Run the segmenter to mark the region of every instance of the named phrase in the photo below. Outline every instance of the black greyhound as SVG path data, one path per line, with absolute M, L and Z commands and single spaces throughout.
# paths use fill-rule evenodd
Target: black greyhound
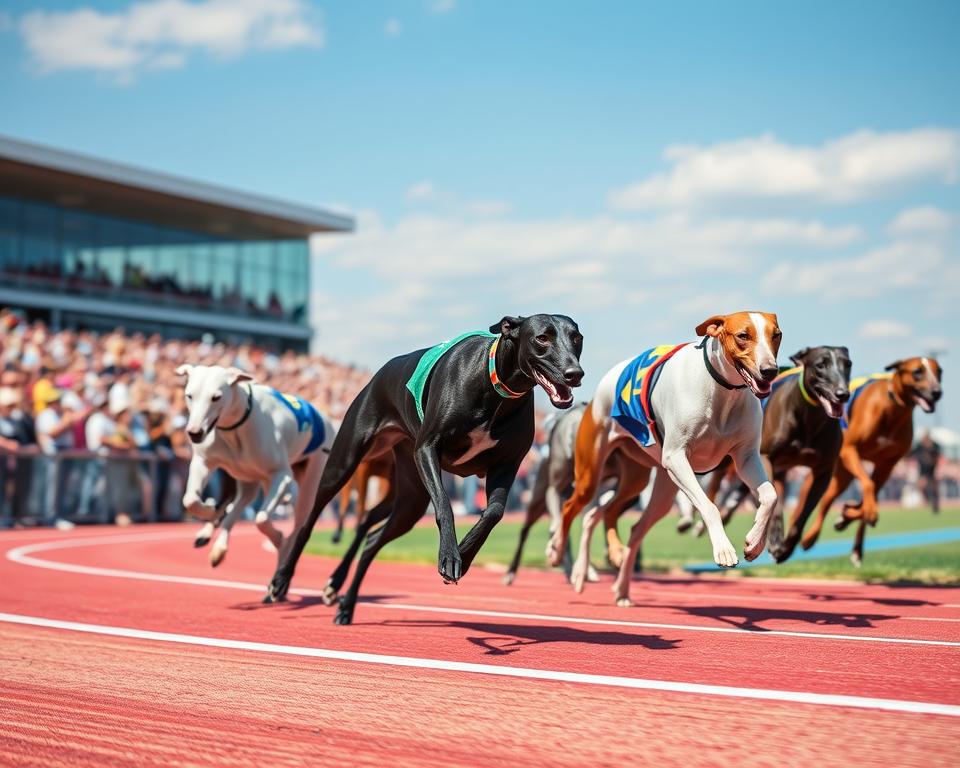
M 801 350 L 790 358 L 798 368 L 782 373 L 774 383 L 774 391 L 765 403 L 760 453 L 777 490 L 780 508 L 774 514 L 770 535 L 770 551 L 776 562 L 783 562 L 792 554 L 800 538 L 804 524 L 821 499 L 831 479 L 839 454 L 843 438 L 840 419 L 849 396 L 850 361 L 847 347 L 818 346 Z M 782 536 L 782 506 L 787 472 L 795 466 L 807 466 L 812 470 L 805 480 L 792 516 L 791 525 L 786 537 Z M 725 507 L 724 523 L 748 491 L 741 484 Z
M 393 450 L 396 461 L 390 495 L 369 513 L 359 537 L 381 520 L 386 522 L 367 540 L 348 592 L 341 598 L 335 624 L 351 624 L 360 584 L 373 558 L 384 545 L 409 531 L 432 501 L 440 535 L 438 570 L 445 582 L 458 582 L 502 515 L 508 494 L 522 459 L 530 449 L 535 431 L 533 388 L 540 383 L 556 408 L 568 408 L 573 402 L 571 387 L 579 386 L 584 374 L 579 362 L 583 339 L 574 320 L 562 315 L 537 314 L 530 317 L 505 317 L 486 334 L 469 336 L 451 345 L 437 360 L 418 390 L 415 383 L 422 372 L 421 358 L 428 359 L 433 350 L 420 350 L 392 359 L 381 368 L 349 407 L 331 450 L 310 515 L 292 539 L 269 586 L 265 602 L 284 600 L 299 557 L 321 512 L 352 475 L 360 461 Z M 441 469 L 460 476 L 486 476 L 487 507 L 458 546 L 452 508 L 441 482 Z

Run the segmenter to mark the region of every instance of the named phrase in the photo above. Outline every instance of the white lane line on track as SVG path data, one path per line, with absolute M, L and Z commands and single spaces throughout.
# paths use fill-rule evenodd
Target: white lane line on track
M 643 690 L 755 699 L 814 705 L 960 717 L 960 706 L 938 703 L 792 691 L 738 687 L 568 672 L 553 670 L 482 664 L 425 658 L 397 656 L 217 638 L 75 622 L 12 614 L 0 613 L 0 622 L 142 640 L 307 657 L 330 660 L 528 679 Z
M 841 641 L 889 643 L 949 647 L 960 647 L 960 641 L 954 641 L 778 630 L 753 629 L 607 619 L 460 608 L 400 603 L 367 602 L 361 600 L 365 606 L 384 609 L 466 616 L 476 616 L 569 624 L 576 624 L 715 633 Z M 69 540 L 59 540 L 22 546 L 8 551 L 7 558 L 18 564 L 66 572 L 89 575 L 262 592 L 265 587 L 261 584 L 197 577 L 178 576 L 64 563 L 32 557 L 33 553 L 115 543 L 143 542 L 184 538 L 181 533 L 146 533 L 142 534 L 112 535 Z M 291 593 L 307 596 L 320 596 L 323 590 L 292 588 Z

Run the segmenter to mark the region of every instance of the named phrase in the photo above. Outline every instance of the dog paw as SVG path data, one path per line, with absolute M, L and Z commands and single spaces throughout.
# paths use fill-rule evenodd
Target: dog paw
M 289 590 L 290 578 L 280 574 L 276 574 L 268 585 L 267 592 L 263 600 L 264 603 L 277 603 L 285 601 L 288 590 Z
M 331 539 L 332 543 L 337 544 L 341 541 L 342 535 L 342 531 L 339 529 L 335 529 L 331 535 Z
M 503 585 L 507 586 L 511 586 L 514 581 L 516 575 L 514 571 L 509 571 L 504 574 L 501 581 Z
M 336 602 L 339 590 L 332 583 L 332 578 L 324 588 L 321 595 L 321 599 L 325 606 L 330 606 Z
M 227 553 L 227 548 L 216 546 L 210 551 L 210 565 L 215 568 L 221 564 Z
M 615 601 L 616 606 L 622 608 L 628 608 L 634 605 L 632 601 L 629 597 L 617 597 Z
M 352 624 L 354 609 L 355 605 L 347 602 L 345 598 L 340 598 L 338 610 L 334 617 L 333 623 L 336 625 L 348 625 Z
M 583 592 L 587 574 L 587 566 L 577 559 L 571 572 L 570 582 L 575 592 L 579 593 Z
M 205 546 L 209 543 L 214 531 L 214 525 L 209 522 L 204 524 L 198 532 L 194 540 L 193 546 L 196 548 L 200 548 Z
M 445 554 L 441 551 L 438 561 L 438 571 L 445 583 L 457 583 L 460 579 L 462 575 L 462 562 L 461 557 L 458 551 L 454 550 L 452 554 Z
M 764 545 L 764 538 L 762 532 L 751 529 L 748 533 L 745 539 L 743 552 L 744 558 L 748 561 L 753 561 L 762 553 Z
M 842 531 L 846 529 L 853 521 L 854 523 L 855 518 L 849 518 L 841 514 L 836 520 L 833 527 L 837 531 Z
M 599 582 L 599 575 L 596 570 L 592 565 L 588 565 L 586 581 L 590 583 L 595 583 Z
M 564 543 L 557 534 L 556 534 L 549 539 L 546 549 L 546 557 L 548 564 L 552 567 L 556 567 L 561 564 L 563 557 Z
M 733 567 L 737 565 L 738 561 L 736 551 L 731 543 L 728 540 L 713 548 L 713 555 L 715 563 L 723 567 Z
M 862 559 L 860 555 L 857 551 L 853 551 L 850 555 L 850 559 L 852 566 L 858 569 L 862 567 Z

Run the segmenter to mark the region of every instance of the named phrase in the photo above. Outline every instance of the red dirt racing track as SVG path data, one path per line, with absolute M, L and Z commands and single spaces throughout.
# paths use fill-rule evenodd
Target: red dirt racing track
M 646 579 L 633 586 L 634 609 L 612 606 L 608 579 L 575 596 L 556 573 L 523 572 L 511 589 L 500 586 L 498 574 L 477 568 L 459 586 L 444 586 L 433 568 L 377 562 L 371 570 L 352 627 L 336 627 L 317 596 L 334 563 L 308 556 L 300 563 L 290 604 L 263 607 L 259 600 L 275 563 L 253 528 L 237 528 L 225 563 L 215 572 L 191 545 L 193 526 L 0 533 L 0 765 L 400 765 L 486 766 L 631 765 L 956 765 L 960 731 L 960 590 L 718 578 Z

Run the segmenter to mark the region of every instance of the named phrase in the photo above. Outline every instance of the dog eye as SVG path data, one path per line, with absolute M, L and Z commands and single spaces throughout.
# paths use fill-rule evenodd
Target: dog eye
M 737 338 L 742 341 L 749 341 L 750 337 L 748 333 L 743 331 L 737 334 Z
M 549 345 L 552 342 L 548 336 L 541 334 L 536 337 L 537 343 L 543 346 Z
M 216 401 L 220 400 L 222 396 L 220 393 L 217 393 L 211 396 L 211 400 L 215 402 Z
M 192 395 L 190 394 L 186 394 L 184 398 L 188 401 L 192 401 Z
M 918 381 L 922 379 L 923 377 L 923 370 L 921 369 L 917 369 L 912 372 L 913 374 L 914 379 Z

